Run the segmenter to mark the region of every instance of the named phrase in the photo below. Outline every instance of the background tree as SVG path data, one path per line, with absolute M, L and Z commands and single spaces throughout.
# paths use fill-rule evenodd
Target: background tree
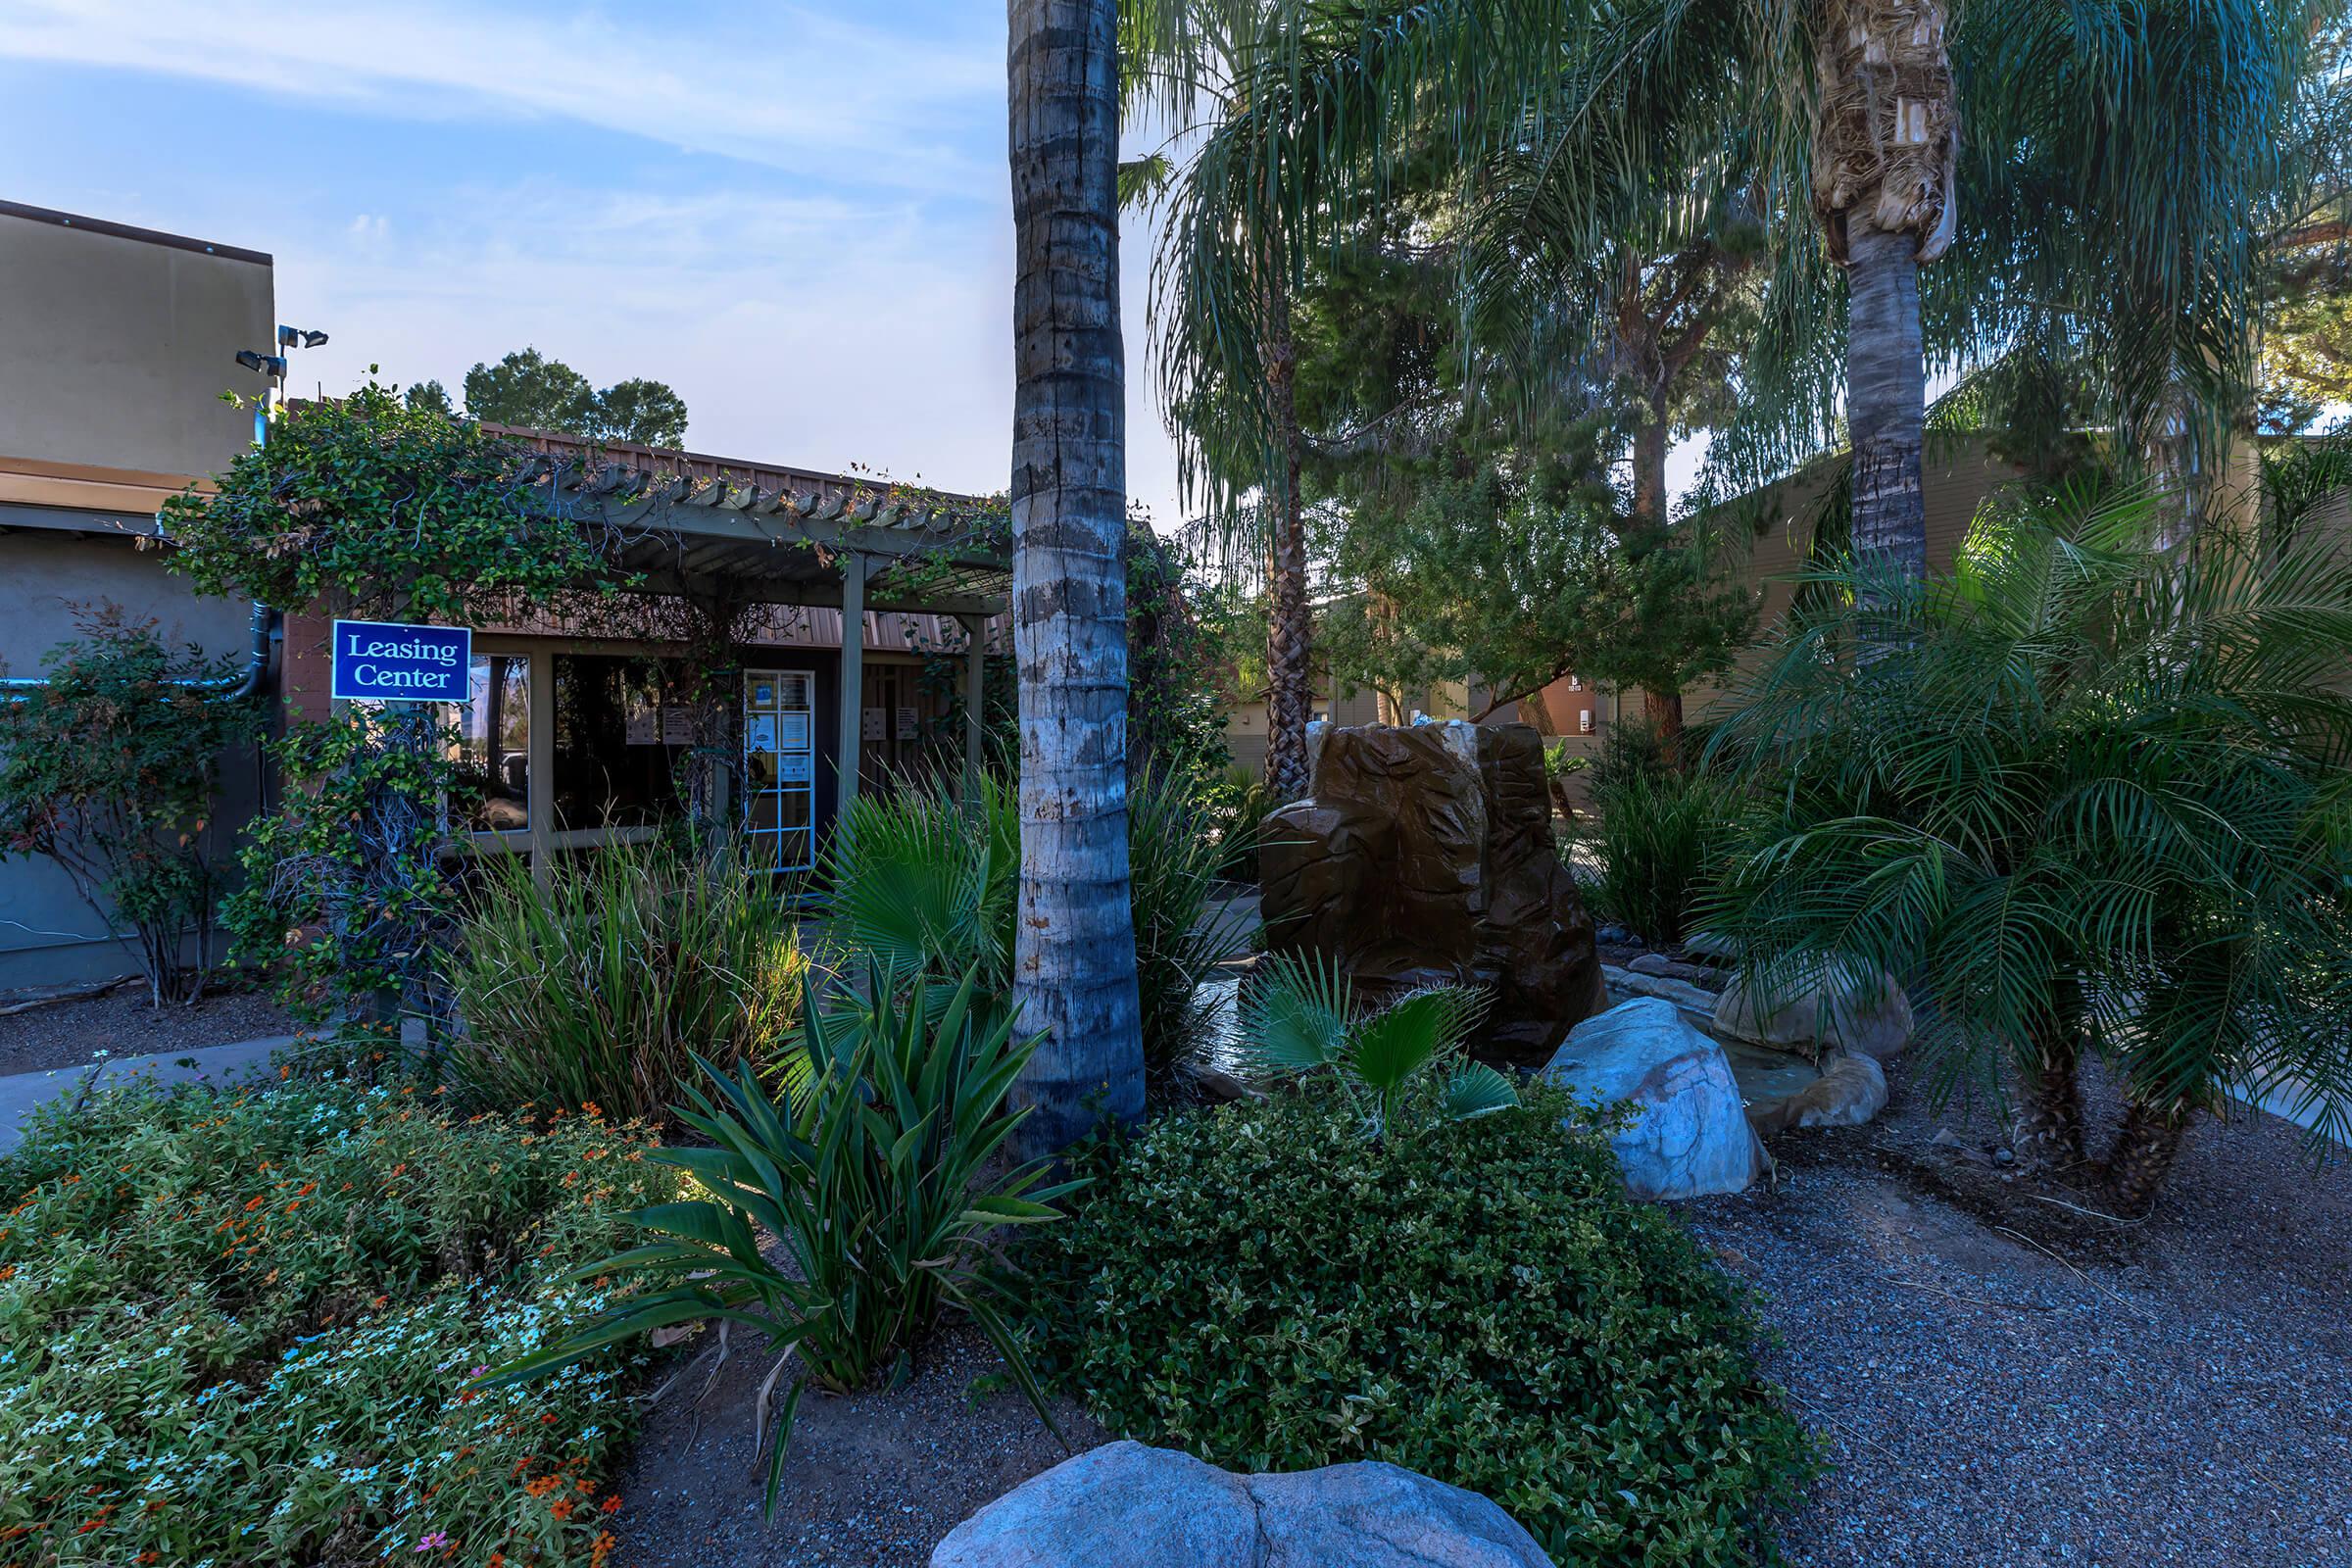
M 626 379 L 599 392 L 586 377 L 562 361 L 545 358 L 535 347 L 509 354 L 495 365 L 477 363 L 464 378 L 466 412 L 473 419 L 505 425 L 553 430 L 584 438 L 675 448 L 683 444 L 687 432 L 687 407 L 677 393 L 663 382 L 641 378 Z M 439 407 L 446 413 L 447 401 L 443 391 Z
M 633 377 L 616 383 L 598 394 L 592 433 L 600 438 L 661 448 L 679 448 L 685 441 L 688 417 L 685 402 L 664 382 Z
M 546 358 L 534 347 L 510 353 L 494 365 L 477 362 L 465 375 L 463 386 L 466 415 L 477 420 L 518 427 L 547 429 L 586 436 L 595 418 L 596 391 L 587 378 L 563 362 Z
M 1346 217 L 1386 198 L 1414 161 L 1442 149 L 1474 202 L 1488 162 L 1556 129 L 1555 248 L 1602 255 L 1665 177 L 1684 177 L 1710 134 L 1745 138 L 1756 218 L 1773 236 L 1774 281 L 1745 363 L 1742 419 L 1715 443 L 1726 471 L 1752 485 L 1849 434 L 1857 466 L 1856 547 L 1919 569 L 1924 354 L 1963 370 L 1998 358 L 2029 327 L 2059 321 L 2093 347 L 2132 440 L 2213 421 L 2243 401 L 2255 291 L 2246 218 L 2279 189 L 2315 7 L 2298 0 L 2046 8 L 2011 0 L 1966 10 L 1948 43 L 1940 5 L 1824 0 L 1796 8 L 1640 0 L 1596 8 L 1560 0 L 1439 0 L 1307 8 L 1253 69 L 1251 88 L 1195 160 L 1177 268 L 1238 365 L 1253 349 L 1246 280 L 1276 231 L 1296 259 L 1348 243 Z M 1923 299 L 1917 263 L 1953 246 Z M 1955 158 L 1973 204 L 1964 214 L 1951 199 Z M 1829 261 L 1846 272 L 1843 313 Z
M 1020 1135 L 1029 1149 L 1057 1152 L 1102 1123 L 1140 1119 L 1145 1092 L 1127 840 L 1124 368 L 1119 314 L 1117 7 L 1114 0 L 1011 0 L 1008 16 L 1009 164 L 1016 231 L 1016 279 L 1013 305 L 1015 391 L 1010 492 L 1014 567 L 1012 607 L 1021 729 L 1020 818 L 1022 856 L 1013 981 L 1021 1027 L 1044 1035 L 1014 1093 L 1031 1114 Z
M 1267 719 L 1266 780 L 1278 799 L 1296 799 L 1308 790 L 1306 737 L 1313 702 L 1313 614 L 1309 599 L 1304 439 L 1298 400 L 1298 349 L 1294 322 L 1292 278 L 1278 244 L 1268 244 L 1251 271 L 1245 307 L 1255 315 L 1254 357 L 1239 366 L 1224 359 L 1213 327 L 1192 312 L 1193 299 L 1182 289 L 1158 291 L 1152 312 L 1163 406 L 1182 451 L 1184 476 L 1206 493 L 1225 552 L 1247 556 L 1260 576 L 1266 605 L 1263 689 Z M 1190 139 L 1202 123 L 1236 112 L 1253 60 L 1294 10 L 1285 0 L 1127 0 L 1121 7 L 1121 64 L 1128 104 L 1167 121 L 1171 147 Z M 1126 199 L 1156 203 L 1191 177 L 1192 163 L 1163 151 L 1122 167 Z

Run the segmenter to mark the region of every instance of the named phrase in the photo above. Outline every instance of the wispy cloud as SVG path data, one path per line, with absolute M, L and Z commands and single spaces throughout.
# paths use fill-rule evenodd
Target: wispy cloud
M 294 5 L 257 0 L 0 0 L 0 57 L 207 79 L 258 95 L 313 99 L 413 119 L 476 115 L 557 117 L 672 146 L 805 172 L 854 160 L 860 181 L 934 192 L 966 191 L 977 176 L 1003 177 L 956 137 L 994 120 L 1004 89 L 1002 57 L 966 38 L 829 18 L 796 6 L 632 6 L 620 13 L 541 14 L 514 5 L 417 0 L 379 6 Z

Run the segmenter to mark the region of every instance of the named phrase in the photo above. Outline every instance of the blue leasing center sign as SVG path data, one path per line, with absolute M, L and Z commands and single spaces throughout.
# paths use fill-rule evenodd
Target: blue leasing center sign
M 470 699 L 470 629 L 336 619 L 333 625 L 331 697 L 338 700 L 366 700 L 467 703 Z

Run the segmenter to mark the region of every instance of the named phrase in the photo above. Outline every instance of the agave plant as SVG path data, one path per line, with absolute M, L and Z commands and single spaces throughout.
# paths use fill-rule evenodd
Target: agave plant
M 847 1393 L 899 1370 L 953 1306 L 987 1335 L 1043 1421 L 1054 1424 L 1013 1324 L 1028 1307 L 1020 1277 L 988 1241 L 996 1227 L 1053 1221 L 1077 1180 L 1047 1185 L 1043 1161 L 997 1170 L 991 1162 L 1029 1112 L 1005 1110 L 1005 1096 L 1036 1044 L 1014 1038 L 1007 1008 L 982 1006 L 977 971 L 968 972 L 940 1004 L 931 980 L 873 964 L 861 986 L 820 999 L 812 983 L 803 1007 L 799 1063 L 777 1103 L 748 1061 L 729 1074 L 704 1064 L 715 1094 L 695 1087 L 676 1116 L 710 1145 L 649 1152 L 691 1176 L 701 1197 L 640 1209 L 632 1217 L 657 1240 L 572 1272 L 574 1281 L 609 1276 L 634 1288 L 572 1336 L 495 1371 L 489 1384 L 519 1381 L 658 1329 L 707 1320 L 761 1333 L 778 1356 L 762 1387 L 755 1420 L 763 1438 L 776 1408 L 765 1498 L 771 1511 L 796 1410 L 807 1386 Z M 772 1394 L 796 1358 L 805 1370 L 776 1406 Z
M 1373 1009 L 1360 1009 L 1349 976 L 1318 956 L 1282 955 L 1272 957 L 1247 990 L 1239 1017 L 1244 1048 L 1264 1069 L 1280 1073 L 1329 1077 L 1365 1107 L 1368 1128 L 1376 1139 L 1385 1137 L 1426 1078 L 1438 1076 L 1432 1107 L 1439 1120 L 1462 1120 L 1516 1105 L 1517 1090 L 1501 1072 L 1461 1056 L 1462 1044 L 1485 1007 L 1484 994 L 1468 987 L 1452 986 L 1420 989 Z
M 2084 1172 L 2127 1211 L 2148 1206 L 2193 1116 L 2232 1092 L 2301 1111 L 2316 1135 L 2352 1133 L 2352 558 L 2319 528 L 2261 544 L 2209 529 L 2189 545 L 2160 546 L 2161 508 L 2150 492 L 2106 481 L 2013 497 L 1981 515 L 1950 579 L 1907 588 L 1843 568 L 1824 572 L 1714 741 L 1715 759 L 1745 786 L 1757 811 L 1709 923 L 1740 941 L 1761 990 L 1788 994 L 1833 969 L 1893 972 L 1921 1009 L 1921 1045 L 1944 1091 L 2013 1060 L 2027 1101 L 2020 1151 L 2058 1170 Z M 2126 1098 L 2125 1119 L 2103 1159 L 2087 1151 L 2078 1067 L 2104 1059 Z

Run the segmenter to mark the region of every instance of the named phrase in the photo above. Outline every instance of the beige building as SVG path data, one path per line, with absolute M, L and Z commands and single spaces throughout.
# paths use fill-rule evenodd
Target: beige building
M 8 304 L 0 359 L 0 677 L 38 678 L 44 653 L 74 636 L 79 616 L 109 604 L 154 623 L 165 642 L 243 661 L 252 649 L 251 607 L 231 600 L 201 599 L 166 570 L 152 544 L 155 512 L 165 499 L 227 465 L 252 436 L 252 416 L 220 401 L 223 390 L 259 394 L 263 378 L 235 362 L 238 351 L 275 352 L 271 258 L 260 252 L 0 201 L 0 287 Z M 0 863 L 0 991 L 134 972 L 137 956 L 44 859 L 16 858 Z M 207 833 L 218 855 L 253 808 L 259 781 L 255 757 L 226 759 L 225 797 Z

